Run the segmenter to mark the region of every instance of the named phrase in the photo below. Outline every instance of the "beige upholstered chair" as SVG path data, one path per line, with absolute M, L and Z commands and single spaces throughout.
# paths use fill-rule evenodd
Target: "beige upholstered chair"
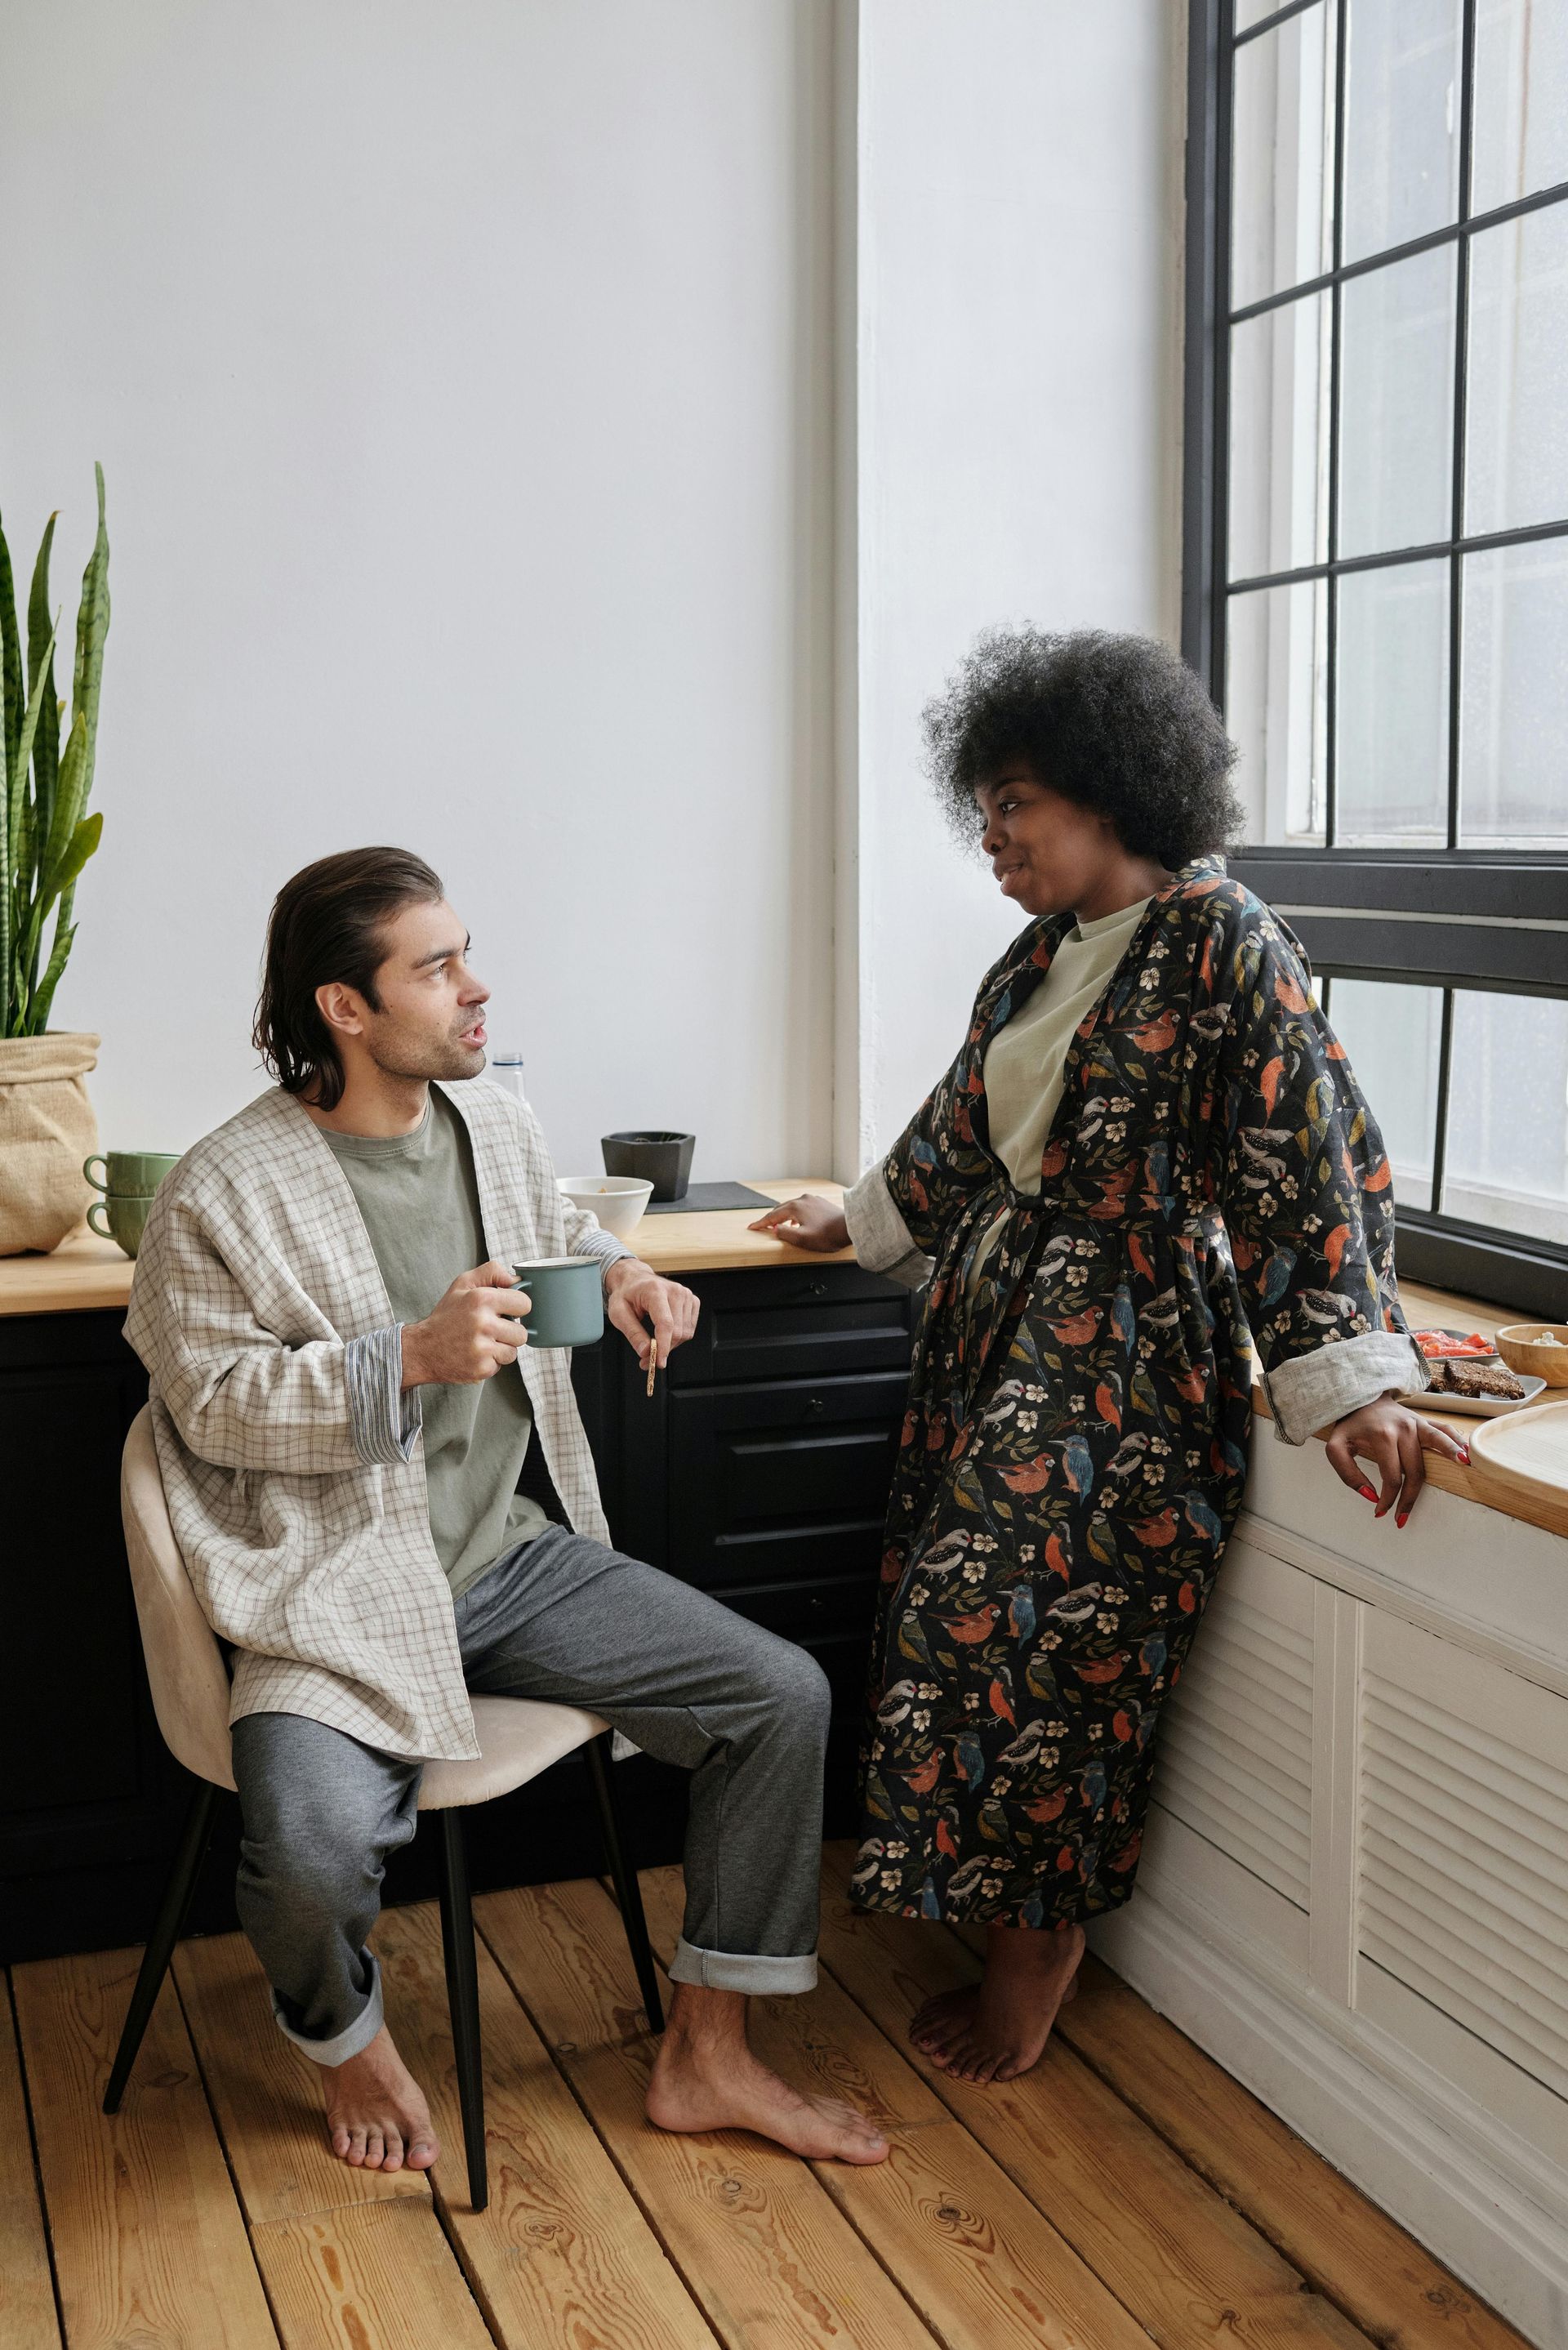
M 229 1682 L 223 1652 L 197 1599 L 170 1523 L 148 1409 L 142 1409 L 130 1428 L 122 1461 L 121 1498 L 125 1536 L 148 1676 L 160 1730 L 169 1748 L 197 1781 L 176 1856 L 134 1991 L 104 2100 L 105 2112 L 116 2111 L 191 1902 L 222 1791 L 234 1789 L 228 1722 Z M 483 1752 L 473 1762 L 428 1763 L 421 1781 L 418 1809 L 440 1814 L 442 1832 L 441 1914 L 447 1979 L 472 2208 L 483 2209 L 487 2195 L 476 1967 L 462 1809 L 512 1792 L 576 1749 L 587 1751 L 606 1850 L 650 2025 L 661 2030 L 662 2014 L 636 1874 L 626 1863 L 608 1767 L 611 1731 L 597 1715 L 567 1705 L 482 1696 L 474 1700 L 475 1724 Z

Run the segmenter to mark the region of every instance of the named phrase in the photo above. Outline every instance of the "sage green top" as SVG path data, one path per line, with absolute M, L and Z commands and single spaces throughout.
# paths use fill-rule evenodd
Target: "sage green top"
M 986 1051 L 983 1068 L 991 1149 L 1004 1165 L 1017 1192 L 1033 1197 L 1041 1191 L 1044 1149 L 1063 1095 L 1067 1056 L 1075 1031 L 1104 993 L 1150 902 L 1147 899 L 1096 920 L 1077 923 L 1059 945 L 1044 978 L 1020 1011 L 1000 1028 Z M 1010 1211 L 1003 1211 L 985 1234 L 970 1274 L 971 1288 L 978 1280 Z
M 410 1136 L 387 1139 L 356 1137 L 320 1128 L 355 1195 L 399 1325 L 424 1319 L 457 1275 L 487 1261 L 472 1150 L 462 1119 L 438 1089 L 432 1087 L 425 1119 Z M 480 1384 L 424 1386 L 417 1391 L 421 1419 L 431 1536 L 455 1599 L 506 1552 L 539 1534 L 550 1521 L 536 1502 L 515 1492 L 532 1433 L 533 1418 L 521 1372 L 510 1367 Z

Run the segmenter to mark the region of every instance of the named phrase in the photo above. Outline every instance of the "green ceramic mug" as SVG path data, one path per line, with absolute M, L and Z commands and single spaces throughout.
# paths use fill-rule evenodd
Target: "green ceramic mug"
M 572 1347 L 594 1344 L 601 1338 L 604 1327 L 602 1267 L 598 1258 L 564 1257 L 513 1264 L 515 1286 L 529 1295 L 533 1307 L 524 1323 L 527 1347 Z
M 103 1197 L 89 1203 L 86 1220 L 96 1235 L 111 1240 L 131 1259 L 137 1255 L 151 1199 L 162 1179 L 178 1164 L 179 1154 L 111 1152 L 92 1155 L 83 1162 L 83 1177 Z M 101 1177 L 93 1170 L 101 1167 Z
M 178 1163 L 180 1154 L 115 1152 L 93 1155 L 83 1163 L 82 1172 L 91 1187 L 109 1197 L 151 1196 L 165 1175 Z M 95 1166 L 104 1169 L 102 1178 L 93 1172 Z
M 130 1258 L 136 1258 L 152 1201 L 151 1194 L 110 1195 L 104 1199 L 91 1201 L 86 1216 L 89 1228 L 100 1237 L 114 1241 Z M 103 1224 L 95 1221 L 101 1216 L 107 1220 Z

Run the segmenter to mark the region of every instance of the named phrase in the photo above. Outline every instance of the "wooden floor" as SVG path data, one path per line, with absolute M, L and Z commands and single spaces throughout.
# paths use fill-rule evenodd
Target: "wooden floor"
M 533 2350 L 1131 2350 L 1226 2344 L 1261 2350 L 1518 2350 L 1519 2337 L 1113 1975 L 1092 1964 L 1042 2067 L 1005 2088 L 950 2085 L 920 2060 L 904 2036 L 911 2009 L 934 1989 L 972 1979 L 977 1962 L 963 1939 L 943 1928 L 864 1917 L 843 1898 L 846 1852 L 829 1848 L 824 1875 L 823 1981 L 812 1996 L 760 2002 L 758 2042 L 778 2067 L 875 2110 L 894 2143 L 882 2167 L 810 2166 L 742 2134 L 695 2140 L 656 2133 L 640 2114 L 650 2052 L 612 1900 L 595 1880 L 484 1896 L 478 1903 L 492 2203 L 479 2217 L 468 2210 L 436 1918 L 423 1907 L 389 1913 L 378 1931 L 392 2027 L 431 2095 L 446 2154 L 431 2178 L 349 2172 L 324 2151 L 316 2072 L 275 2030 L 258 1969 L 238 1936 L 182 1944 L 118 2118 L 99 2107 L 138 1953 L 123 1951 L 16 1967 L 0 2028 L 0 2342 L 6 2350 L 133 2345 L 140 2350 L 482 2350 L 488 2342 Z M 680 1920 L 679 1872 L 644 1878 L 656 1947 L 671 1948 Z

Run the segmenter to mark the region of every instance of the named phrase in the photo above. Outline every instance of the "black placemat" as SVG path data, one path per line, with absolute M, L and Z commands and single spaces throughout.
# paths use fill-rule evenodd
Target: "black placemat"
M 736 1181 L 691 1183 L 683 1198 L 667 1202 L 650 1201 L 644 1212 L 650 1215 L 733 1210 L 750 1210 L 753 1215 L 778 1204 L 772 1197 Z

